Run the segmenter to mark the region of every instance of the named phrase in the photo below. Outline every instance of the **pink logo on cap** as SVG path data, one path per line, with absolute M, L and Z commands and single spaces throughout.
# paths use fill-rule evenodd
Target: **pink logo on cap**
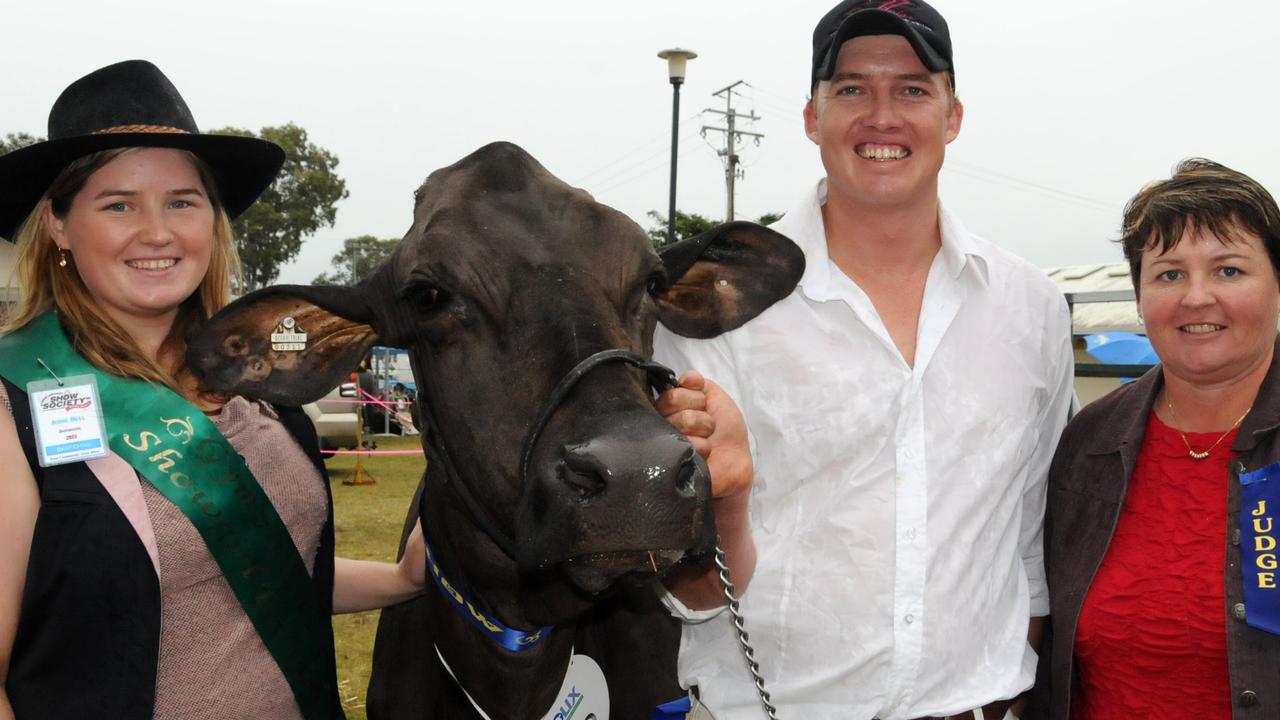
M 894 14 L 909 20 L 914 18 L 904 10 L 911 8 L 914 4 L 909 0 L 886 0 L 880 3 L 877 9 L 890 12 Z

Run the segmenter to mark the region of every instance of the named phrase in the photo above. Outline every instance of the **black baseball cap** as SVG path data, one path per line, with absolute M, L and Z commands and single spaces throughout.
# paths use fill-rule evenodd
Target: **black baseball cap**
M 953 89 L 955 84 L 951 39 L 946 21 L 934 8 L 921 0 L 846 0 L 836 6 L 818 22 L 813 35 L 813 60 L 810 90 L 820 81 L 831 79 L 839 52 L 844 42 L 854 37 L 885 34 L 902 36 L 907 39 L 924 65 L 933 72 L 948 71 Z

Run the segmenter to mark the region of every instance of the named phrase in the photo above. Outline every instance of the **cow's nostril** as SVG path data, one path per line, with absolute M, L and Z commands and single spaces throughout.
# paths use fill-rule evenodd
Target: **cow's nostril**
M 691 458 L 682 464 L 677 475 L 676 484 L 676 490 L 682 497 L 691 498 L 697 496 L 697 483 L 700 473 L 697 465 Z
M 561 480 L 573 490 L 577 492 L 579 500 L 587 501 L 604 491 L 606 485 L 603 477 L 592 468 L 579 466 L 574 468 L 575 463 L 570 460 L 560 464 L 558 471 Z
M 609 464 L 599 453 L 599 448 L 589 443 L 582 445 L 570 445 L 563 448 L 562 459 L 557 470 L 561 480 L 577 493 L 580 501 L 585 502 L 605 491 L 612 475 Z

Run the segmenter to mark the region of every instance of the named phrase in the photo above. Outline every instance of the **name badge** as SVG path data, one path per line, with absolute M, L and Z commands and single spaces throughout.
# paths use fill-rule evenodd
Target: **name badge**
M 30 401 L 40 466 L 47 467 L 103 457 L 108 454 L 105 425 L 99 400 L 96 379 L 93 375 L 68 376 L 60 380 L 41 380 L 27 383 L 27 393 Z
M 1280 549 L 1277 545 L 1280 529 L 1274 520 L 1280 509 L 1280 465 L 1274 463 L 1257 471 L 1240 475 L 1241 495 L 1240 523 L 1241 527 L 1240 547 L 1247 625 L 1274 634 L 1280 634 Z

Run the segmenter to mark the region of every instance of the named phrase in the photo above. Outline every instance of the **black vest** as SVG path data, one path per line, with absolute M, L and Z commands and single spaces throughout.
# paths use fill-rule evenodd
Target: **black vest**
M 39 488 L 41 505 L 34 529 L 18 623 L 5 688 L 17 720 L 76 720 L 93 717 L 127 720 L 151 720 L 153 713 L 160 633 L 160 587 L 151 559 L 128 519 L 84 462 L 44 468 L 39 467 L 28 397 L 23 390 L 4 380 L 22 447 Z M 332 607 L 334 540 L 331 492 L 313 425 L 299 408 L 276 408 L 283 425 L 308 455 L 324 479 L 329 511 L 321 536 L 312 579 L 313 588 L 327 615 Z M 332 678 L 332 718 L 343 718 L 337 691 L 330 630 L 328 672 Z

